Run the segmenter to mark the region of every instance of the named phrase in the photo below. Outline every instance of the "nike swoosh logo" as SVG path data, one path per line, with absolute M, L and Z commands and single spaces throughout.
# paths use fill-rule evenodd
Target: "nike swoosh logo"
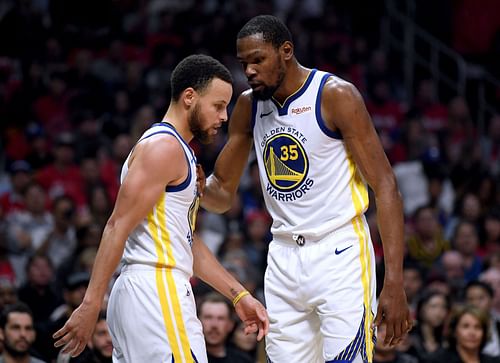
M 342 253 L 348 249 L 354 246 L 352 245 L 349 246 L 343 249 L 339 250 L 338 249 L 337 247 L 335 250 L 335 254 L 338 255 Z
M 272 109 L 270 112 L 266 113 L 262 113 L 260 114 L 260 118 L 270 115 L 273 111 Z

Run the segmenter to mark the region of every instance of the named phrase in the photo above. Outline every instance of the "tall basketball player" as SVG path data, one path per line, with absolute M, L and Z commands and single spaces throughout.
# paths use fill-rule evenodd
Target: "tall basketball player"
M 246 291 L 217 261 L 203 242 L 194 238 L 193 234 L 198 204 L 196 177 L 196 158 L 188 143 L 195 136 L 203 142 L 210 142 L 223 122 L 227 120 L 226 108 L 232 96 L 231 75 L 222 64 L 209 56 L 197 55 L 188 57 L 179 63 L 172 73 L 172 100 L 163 121 L 155 124 L 143 134 L 124 163 L 121 176 L 122 183 L 114 210 L 105 227 L 89 285 L 83 302 L 60 331 L 55 334 L 56 346 L 64 346 L 63 351 L 77 355 L 83 350 L 93 329 L 112 274 L 123 256 L 124 267 L 112 290 L 108 305 L 108 322 L 113 341 L 113 362 L 133 363 L 146 362 L 207 363 L 207 357 L 201 324 L 196 315 L 196 308 L 189 280 L 193 272 L 232 301 L 240 318 L 245 322 L 247 332 L 259 332 L 260 339 L 267 332 L 268 322 L 264 307 Z
M 213 173 L 207 180 L 202 206 L 211 211 L 220 212 L 228 209 L 235 194 L 253 142 L 257 157 L 265 202 L 273 220 L 272 228 L 273 240 L 269 247 L 268 265 L 265 276 L 265 294 L 271 328 L 265 342 L 268 356 L 272 363 L 299 362 L 372 362 L 373 342 L 373 326 L 386 324 L 386 344 L 396 344 L 412 326 L 402 282 L 403 234 L 402 203 L 393 173 L 372 124 L 361 96 L 353 85 L 329 73 L 303 67 L 295 58 L 290 32 L 281 21 L 271 16 L 257 16 L 244 25 L 237 36 L 237 56 L 243 68 L 251 88 L 240 96 L 231 116 L 228 141 L 218 158 Z M 367 182 L 373 190 L 376 197 L 378 217 L 385 255 L 385 279 L 375 318 L 375 262 L 370 236 L 364 214 L 368 206 Z

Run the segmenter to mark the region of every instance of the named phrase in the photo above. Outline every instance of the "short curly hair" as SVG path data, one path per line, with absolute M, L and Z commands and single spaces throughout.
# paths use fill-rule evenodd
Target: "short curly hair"
M 202 93 L 207 87 L 213 79 L 217 78 L 230 84 L 232 84 L 232 77 L 229 71 L 225 66 L 215 59 L 207 55 L 198 54 L 186 57 L 176 66 L 171 75 L 171 97 L 173 101 L 178 101 L 181 94 L 187 88 L 191 87 L 197 92 Z
M 286 41 L 292 42 L 292 36 L 286 25 L 281 20 L 274 16 L 268 15 L 260 15 L 251 19 L 242 27 L 237 36 L 237 40 L 245 37 L 257 34 L 262 34 L 263 40 L 268 43 L 270 43 L 277 49 Z

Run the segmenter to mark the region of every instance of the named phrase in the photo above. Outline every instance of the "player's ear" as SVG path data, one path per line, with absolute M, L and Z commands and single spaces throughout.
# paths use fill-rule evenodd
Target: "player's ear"
M 293 43 L 289 41 L 286 41 L 281 45 L 279 50 L 282 55 L 284 60 L 287 61 L 293 58 L 294 50 Z
M 181 98 L 183 102 L 186 106 L 191 107 L 193 104 L 197 94 L 195 90 L 191 87 L 187 87 L 183 92 L 181 96 Z

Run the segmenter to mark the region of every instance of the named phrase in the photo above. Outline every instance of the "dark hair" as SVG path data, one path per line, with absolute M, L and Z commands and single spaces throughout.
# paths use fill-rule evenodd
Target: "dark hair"
M 488 317 L 485 312 L 484 312 L 479 309 L 469 305 L 465 305 L 454 310 L 451 316 L 449 326 L 449 334 L 448 339 L 449 345 L 451 349 L 456 349 L 457 341 L 455 335 L 458 324 L 461 319 L 464 315 L 469 314 L 473 316 L 479 320 L 483 333 L 479 349 L 480 353 L 489 339 L 489 322 Z
M 33 314 L 30 308 L 25 303 L 21 302 L 20 302 L 15 303 L 10 305 L 7 305 L 2 311 L 2 313 L 0 317 L 0 328 L 4 330 L 7 323 L 9 314 L 14 313 L 24 313 L 29 314 L 33 322 Z
M 290 32 L 286 26 L 281 20 L 274 16 L 268 15 L 260 15 L 251 19 L 242 27 L 237 36 L 237 40 L 246 37 L 257 34 L 262 34 L 263 40 L 268 43 L 271 43 L 275 48 L 279 48 L 286 40 L 292 42 L 292 37 Z
M 200 299 L 198 305 L 198 315 L 201 315 L 201 312 L 202 308 L 205 303 L 221 303 L 225 304 L 228 310 L 229 319 L 233 321 L 233 308 L 229 300 L 219 293 L 217 292 L 209 292 Z
M 197 54 L 199 55 L 192 55 L 185 58 L 176 66 L 171 75 L 171 92 L 173 101 L 178 101 L 181 94 L 187 88 L 191 87 L 197 92 L 202 93 L 214 78 L 218 78 L 228 83 L 232 84 L 232 78 L 228 69 L 217 60 L 207 55 Z
M 470 288 L 477 287 L 481 288 L 486 291 L 488 295 L 492 298 L 494 297 L 494 291 L 492 287 L 487 283 L 482 281 L 474 280 L 472 281 L 470 281 L 466 286 L 464 290 L 465 296 Z

